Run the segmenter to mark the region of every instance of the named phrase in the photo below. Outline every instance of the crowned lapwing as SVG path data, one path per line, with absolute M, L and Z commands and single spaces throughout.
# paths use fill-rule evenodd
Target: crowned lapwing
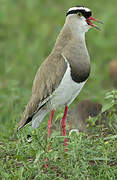
M 82 88 L 86 82 L 89 76 L 90 72 L 90 60 L 88 52 L 86 47 L 85 40 L 85 33 L 89 30 L 91 26 L 98 29 L 99 28 L 90 21 L 95 21 L 100 22 L 93 18 L 91 10 L 89 8 L 82 6 L 77 6 L 69 9 L 66 14 L 66 20 L 64 25 L 56 41 L 55 45 L 50 54 L 46 59 L 41 65 L 35 77 L 33 84 L 32 91 L 32 95 L 29 102 L 26 107 L 21 120 L 18 127 L 18 131 L 20 129 L 31 121 L 32 121 L 32 127 L 37 128 L 47 114 L 51 111 L 51 116 L 48 123 L 48 138 L 51 136 L 52 122 L 54 114 L 56 108 L 60 106 L 65 106 L 65 109 L 63 117 L 61 121 L 62 131 L 63 136 L 65 136 L 66 136 L 65 122 L 68 110 L 68 107 L 80 92 Z M 66 137 L 65 137 L 64 142 L 65 150 L 67 153 L 67 141 Z M 49 151 L 49 144 L 46 150 Z

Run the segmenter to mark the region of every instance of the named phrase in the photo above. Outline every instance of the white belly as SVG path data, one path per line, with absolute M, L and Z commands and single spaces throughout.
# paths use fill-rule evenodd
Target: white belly
M 67 62 L 68 67 L 67 68 L 66 72 L 58 88 L 53 92 L 51 100 L 51 104 L 53 108 L 55 108 L 59 106 L 66 105 L 64 104 L 69 105 L 72 103 L 72 102 L 80 92 L 82 88 L 86 82 L 87 81 L 85 81 L 81 83 L 76 83 L 76 82 L 72 80 L 71 75 L 71 69 L 69 64 L 67 60 L 65 59 Z
M 71 75 L 71 71 L 70 66 L 68 62 L 64 56 L 63 56 L 65 60 L 67 63 L 67 69 L 60 84 L 57 89 L 53 92 L 53 94 L 43 101 L 41 105 L 40 106 L 47 102 L 48 106 L 48 109 L 45 109 L 41 108 L 35 115 L 32 120 L 32 126 L 33 128 L 37 128 L 39 124 L 50 110 L 54 108 L 54 109 L 60 106 L 66 105 L 70 105 L 72 102 L 80 92 L 82 88 L 86 82 L 87 81 L 85 81 L 81 83 L 77 83 L 72 80 Z

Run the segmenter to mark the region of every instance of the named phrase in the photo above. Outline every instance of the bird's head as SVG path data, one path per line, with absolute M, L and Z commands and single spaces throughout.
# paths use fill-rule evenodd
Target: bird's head
M 101 21 L 97 20 L 96 19 L 92 17 L 92 13 L 90 9 L 86 7 L 82 6 L 76 6 L 71 8 L 67 11 L 66 15 L 66 19 L 68 23 L 72 24 L 72 28 L 71 26 L 72 29 L 75 25 L 75 27 L 77 26 L 79 30 L 80 31 L 85 32 L 89 31 L 88 30 L 91 26 L 99 30 L 100 30 L 99 27 L 92 23 L 91 21 L 95 21 L 99 23 L 103 23 Z

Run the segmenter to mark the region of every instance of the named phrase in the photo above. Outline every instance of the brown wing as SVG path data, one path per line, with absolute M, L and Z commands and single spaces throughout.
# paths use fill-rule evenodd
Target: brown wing
M 18 130 L 24 126 L 31 121 L 33 116 L 37 111 L 39 107 L 40 102 L 41 103 L 52 94 L 52 93 L 58 86 L 62 79 L 67 68 L 67 64 L 61 54 L 56 55 L 52 54 L 50 54 L 47 59 L 43 62 L 38 71 L 35 77 L 33 84 L 32 91 L 32 95 L 28 104 L 27 105 L 23 114 L 22 120 L 20 122 L 18 126 Z

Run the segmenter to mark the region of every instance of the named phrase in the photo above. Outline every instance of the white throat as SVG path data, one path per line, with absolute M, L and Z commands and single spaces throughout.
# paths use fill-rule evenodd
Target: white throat
M 71 15 L 73 14 L 69 15 L 66 19 L 65 25 L 66 23 L 69 27 L 73 36 L 76 37 L 78 36 L 79 38 L 80 36 L 85 39 L 85 32 L 87 32 L 90 28 L 90 27 L 87 23 L 84 17 L 78 18 L 77 15 Z

